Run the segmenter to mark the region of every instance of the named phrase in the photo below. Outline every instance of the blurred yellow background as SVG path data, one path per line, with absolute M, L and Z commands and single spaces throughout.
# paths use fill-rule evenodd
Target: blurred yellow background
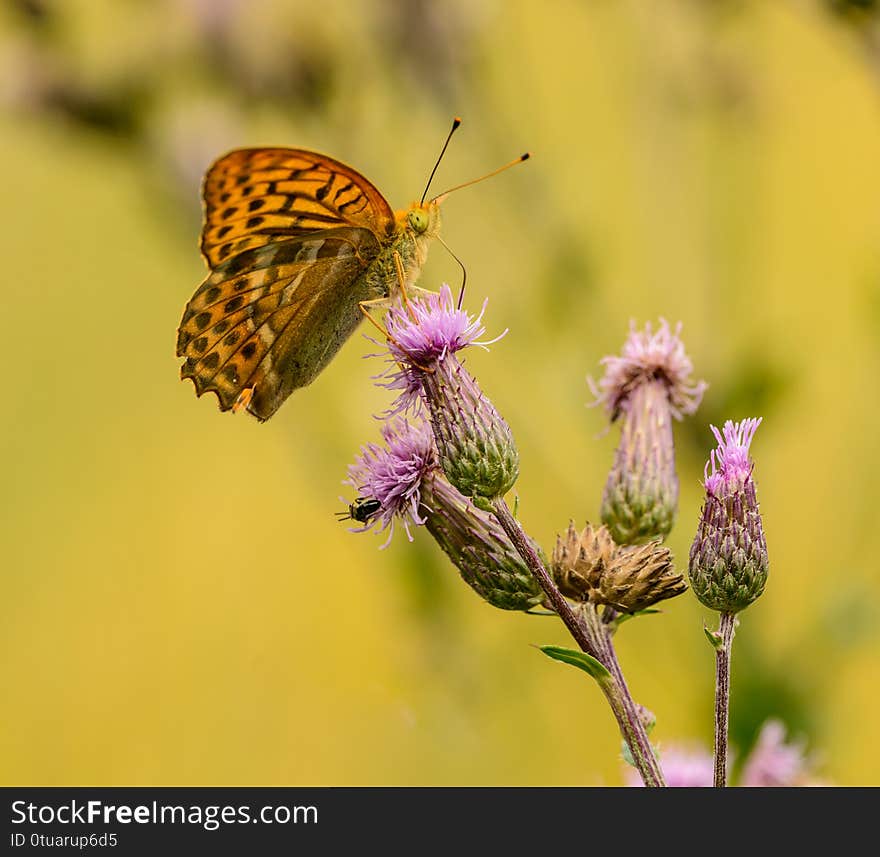
M 521 452 L 520 519 L 547 550 L 569 519 L 595 518 L 616 439 L 590 401 L 585 377 L 623 343 L 629 320 L 678 319 L 698 376 L 711 384 L 700 411 L 676 429 L 682 493 L 679 520 L 669 542 L 683 566 L 698 517 L 710 422 L 764 416 L 752 448 L 772 565 L 766 595 L 743 615 L 734 652 L 732 738 L 741 758 L 764 718 L 776 715 L 808 743 L 824 781 L 877 784 L 880 645 L 877 632 L 880 460 L 880 31 L 870 2 L 471 2 L 351 2 L 18 0 L 0 10 L 0 186 L 3 190 L 0 311 L 6 333 L 0 433 L 3 454 L 0 778 L 4 784 L 413 784 L 620 784 L 624 774 L 614 720 L 589 679 L 544 659 L 530 644 L 568 643 L 558 622 L 493 610 L 469 590 L 423 531 L 380 552 L 381 537 L 351 535 L 333 516 L 352 495 L 340 483 L 360 444 L 374 440 L 389 394 L 371 385 L 373 347 L 357 334 L 316 384 L 295 394 L 268 424 L 226 414 L 179 380 L 174 338 L 183 306 L 204 275 L 198 248 L 200 174 L 216 155 L 236 146 L 288 145 L 325 151 L 364 172 L 398 208 L 418 198 L 453 114 L 465 120 L 435 180 L 438 192 L 532 149 L 529 164 L 452 197 L 444 205 L 444 238 L 467 265 L 469 307 L 488 297 L 487 330 L 510 334 L 468 363 L 512 427 Z M 700 625 L 717 620 L 688 594 L 620 630 L 617 649 L 635 697 L 656 712 L 660 745 L 711 740 L 713 659 Z M 435 245 L 421 285 L 460 282 L 456 262 Z

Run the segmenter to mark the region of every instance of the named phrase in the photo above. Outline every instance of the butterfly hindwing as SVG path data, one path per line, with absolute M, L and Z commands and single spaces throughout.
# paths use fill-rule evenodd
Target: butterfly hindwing
M 209 275 L 186 308 L 178 334 L 177 354 L 186 358 L 180 374 L 194 381 L 198 396 L 210 390 L 217 394 L 222 411 L 232 408 L 244 390 L 253 388 L 248 410 L 261 419 L 267 419 L 293 390 L 310 382 L 349 336 L 360 317 L 358 301 L 369 299 L 369 293 L 360 294 L 356 287 L 365 268 L 381 249 L 372 231 L 347 227 L 281 242 L 252 253 L 243 271 L 230 264 Z

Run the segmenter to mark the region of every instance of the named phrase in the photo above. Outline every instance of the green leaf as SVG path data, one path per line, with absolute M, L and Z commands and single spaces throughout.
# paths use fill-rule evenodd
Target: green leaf
M 584 671 L 598 682 L 602 683 L 611 681 L 611 676 L 609 672 L 598 660 L 583 652 L 562 647 L 549 645 L 539 647 L 544 654 L 553 659 L 573 666 Z
M 710 644 L 716 651 L 722 648 L 723 642 L 721 636 L 718 632 L 712 631 L 704 625 L 703 628 L 705 634 Z
M 492 514 L 495 510 L 492 500 L 479 495 L 475 495 L 470 498 L 473 505 L 482 511 Z
M 619 627 L 619 625 L 637 616 L 656 614 L 662 613 L 664 611 L 654 608 L 648 608 L 630 613 L 624 613 L 617 616 L 614 620 L 615 625 Z

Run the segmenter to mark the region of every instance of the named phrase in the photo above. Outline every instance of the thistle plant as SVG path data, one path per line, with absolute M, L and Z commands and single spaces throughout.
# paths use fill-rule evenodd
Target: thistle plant
M 711 453 L 704 472 L 705 499 L 697 532 L 690 551 L 689 574 L 694 592 L 704 605 L 720 613 L 719 630 L 706 633 L 716 652 L 715 751 L 714 782 L 717 787 L 726 786 L 731 650 L 737 621 L 736 614 L 750 605 L 762 594 L 768 576 L 768 555 L 753 477 L 753 464 L 749 456 L 750 445 L 761 418 L 734 423 L 728 420 L 721 431 L 711 425 L 718 446 Z
M 647 786 L 667 785 L 658 754 L 649 737 L 656 718 L 633 699 L 614 649 L 613 636 L 631 618 L 659 611 L 656 605 L 683 594 L 689 587 L 669 548 L 661 544 L 675 520 L 679 493 L 671 422 L 696 412 L 707 384 L 692 379 L 693 369 L 677 329 L 662 321 L 658 328 L 632 329 L 621 356 L 604 358 L 605 376 L 591 387 L 613 422 L 621 421 L 621 437 L 601 502 L 601 523 L 567 524 L 549 555 L 531 538 L 505 500 L 520 475 L 520 457 L 511 428 L 466 366 L 462 352 L 474 346 L 486 348 L 500 338 L 485 340 L 485 303 L 476 317 L 458 306 L 447 285 L 438 293 L 425 292 L 392 305 L 384 319 L 386 368 L 377 382 L 397 395 L 385 415 L 381 444 L 366 444 L 349 470 L 347 483 L 357 494 L 345 517 L 353 520 L 353 532 L 388 531 L 389 540 L 398 522 L 411 541 L 422 527 L 438 544 L 473 591 L 490 606 L 510 611 L 551 613 L 561 621 L 578 647 L 540 646 L 545 655 L 586 672 L 604 693 L 622 735 L 624 756 Z M 716 609 L 742 609 L 744 598 L 763 587 L 755 546 L 742 540 L 755 534 L 755 520 L 742 518 L 732 554 L 725 536 L 709 535 L 708 527 L 725 526 L 715 509 L 700 525 L 700 549 L 692 552 L 690 576 L 696 595 Z M 707 484 L 732 521 L 743 505 L 733 497 L 733 441 L 715 454 Z M 723 572 L 708 572 L 693 556 L 727 559 Z M 735 490 L 749 497 L 748 479 L 741 476 Z M 703 544 L 712 537 L 715 553 Z

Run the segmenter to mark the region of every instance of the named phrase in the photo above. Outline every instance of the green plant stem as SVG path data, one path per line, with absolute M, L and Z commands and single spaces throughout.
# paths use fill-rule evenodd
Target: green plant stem
M 665 779 L 655 751 L 648 736 L 637 706 L 630 693 L 614 649 L 609 625 L 602 620 L 594 604 L 584 604 L 581 611 L 590 634 L 591 639 L 600 651 L 600 659 L 612 675 L 616 699 L 613 701 L 609 698 L 620 725 L 621 733 L 629 748 L 632 757 L 646 785 L 666 786 Z M 645 778 L 645 771 L 650 771 L 652 782 Z M 617 716 L 618 706 L 623 716 Z
M 645 785 L 650 787 L 665 786 L 662 770 L 638 712 L 636 704 L 630 694 L 615 654 L 608 626 L 604 624 L 593 606 L 587 604 L 579 613 L 575 611 L 559 590 L 503 498 L 498 498 L 492 502 L 493 513 L 536 579 L 548 600 L 582 651 L 597 659 L 610 672 L 610 679 L 598 682 L 611 707 L 623 737 Z
M 727 767 L 730 679 L 730 665 L 732 645 L 737 620 L 733 613 L 721 613 L 718 633 L 719 643 L 716 648 L 716 681 L 715 714 L 714 769 L 714 786 L 718 788 L 726 787 Z

